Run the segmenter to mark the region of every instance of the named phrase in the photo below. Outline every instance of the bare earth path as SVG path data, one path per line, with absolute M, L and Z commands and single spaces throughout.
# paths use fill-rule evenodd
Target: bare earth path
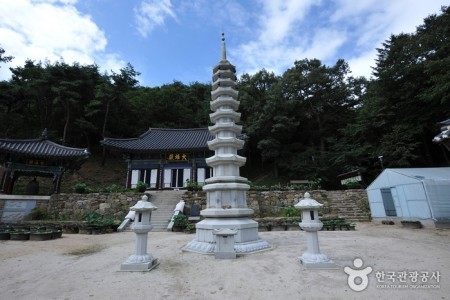
M 320 250 L 340 266 L 338 270 L 306 270 L 296 258 L 306 251 L 305 233 L 300 231 L 283 231 L 261 232 L 260 236 L 275 246 L 273 250 L 240 257 L 235 260 L 216 260 L 213 255 L 202 255 L 179 250 L 195 236 L 181 233 L 149 232 L 149 252 L 160 261 L 159 267 L 150 272 L 142 273 L 119 272 L 120 265 L 130 255 L 134 253 L 135 233 L 128 232 L 100 235 L 77 235 L 64 234 L 62 239 L 41 242 L 33 241 L 0 241 L 0 299 L 225 299 L 407 299 L 450 299 L 450 230 L 420 229 L 407 229 L 395 226 L 359 223 L 356 231 L 319 232 Z M 348 275 L 342 270 L 346 266 L 354 268 L 353 259 L 360 257 L 364 262 L 363 268 L 369 266 L 374 269 L 369 275 L 369 286 L 361 292 L 354 292 L 347 283 Z M 390 281 L 385 277 L 384 283 L 378 281 L 375 274 L 390 273 L 399 276 L 402 271 L 423 273 L 430 272 L 426 283 L 413 283 L 409 276 L 404 284 L 397 278 Z M 440 276 L 439 282 L 429 276 L 438 272 Z M 391 284 L 390 288 L 379 286 L 383 284 Z

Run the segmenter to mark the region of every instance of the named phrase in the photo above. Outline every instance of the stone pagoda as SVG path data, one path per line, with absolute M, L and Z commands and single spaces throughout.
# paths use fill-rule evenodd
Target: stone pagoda
M 249 188 L 246 178 L 240 176 L 239 168 L 245 164 L 246 158 L 238 155 L 237 151 L 243 148 L 245 142 L 237 137 L 242 133 L 242 126 L 236 124 L 240 119 L 241 114 L 236 111 L 239 107 L 238 94 L 236 83 L 235 67 L 227 60 L 224 34 L 222 34 L 222 60 L 213 68 L 212 99 L 210 104 L 212 112 L 209 117 L 214 125 L 209 127 L 209 131 L 215 138 L 207 144 L 209 149 L 215 151 L 214 155 L 205 161 L 213 170 L 213 177 L 206 180 L 206 185 L 202 187 L 207 194 L 207 208 L 200 212 L 205 219 L 196 224 L 196 238 L 185 246 L 183 250 L 207 254 L 214 254 L 216 246 L 214 232 L 218 230 L 228 229 L 236 231 L 234 249 L 237 254 L 250 253 L 270 248 L 270 244 L 258 237 L 258 223 L 250 219 L 253 214 L 253 210 L 247 207 L 247 192 Z

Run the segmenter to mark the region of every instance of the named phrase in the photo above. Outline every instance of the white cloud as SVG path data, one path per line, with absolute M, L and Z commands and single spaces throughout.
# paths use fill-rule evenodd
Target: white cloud
M 120 69 L 126 66 L 126 62 L 119 57 L 119 55 L 115 54 L 108 54 L 98 57 L 98 64 L 106 71 L 111 75 L 111 71 L 118 73 Z
M 267 70 L 280 74 L 297 60 L 305 58 L 308 55 L 315 49 L 327 56 L 326 52 L 330 52 L 336 45 L 331 45 L 327 48 L 322 48 L 318 46 L 316 41 L 321 39 L 328 34 L 325 30 L 319 30 L 316 37 L 306 31 L 302 31 L 302 26 L 306 16 L 313 6 L 317 5 L 320 1 L 273 0 L 271 1 L 260 1 L 262 8 L 258 20 L 258 26 L 255 30 L 256 32 L 256 38 L 238 46 L 237 50 L 232 52 L 235 53 L 236 63 L 242 73 L 253 73 L 264 68 Z
M 360 53 L 356 56 L 347 60 L 349 66 L 352 73 L 351 75 L 355 77 L 363 76 L 369 79 L 372 77 L 372 73 L 373 69 L 371 68 L 376 66 L 375 60 L 377 53 L 376 49 L 375 49 Z
M 430 0 L 426 1 L 418 0 L 399 0 L 395 1 L 387 0 L 364 0 L 356 1 L 338 0 L 337 3 L 338 8 L 330 18 L 336 24 L 340 24 L 344 23 L 346 27 L 351 33 L 351 38 L 354 42 L 354 49 L 353 53 L 348 53 L 345 59 L 349 62 L 350 68 L 354 76 L 363 76 L 370 78 L 373 68 L 376 64 L 375 60 L 377 56 L 376 48 L 382 47 L 382 43 L 390 38 L 391 34 L 410 33 L 414 33 L 417 26 L 423 24 L 424 18 L 433 13 L 438 13 L 442 4 L 442 0 Z
M 176 20 L 176 16 L 172 8 L 171 0 L 143 0 L 139 6 L 135 8 L 135 18 L 138 32 L 144 37 L 147 37 L 148 35 L 155 27 L 164 25 L 166 18 L 171 17 Z
M 16 0 L 3 2 L 0 12 L 0 46 L 5 49 L 7 55 L 11 55 L 15 57 L 12 62 L 1 66 L 0 79 L 6 80 L 10 75 L 7 67 L 14 67 L 23 65 L 26 59 L 37 60 L 48 60 L 52 62 L 62 59 L 67 63 L 77 62 L 81 64 L 89 64 L 96 63 L 103 67 L 100 61 L 103 55 L 109 56 L 105 51 L 107 43 L 104 32 L 91 20 L 90 16 L 81 14 L 74 5 L 76 0 Z M 117 65 L 123 63 L 119 58 L 115 57 Z
M 376 56 L 376 48 L 381 47 L 383 42 L 389 38 L 391 34 L 398 34 L 402 32 L 414 33 L 417 26 L 423 23 L 423 19 L 432 13 L 438 13 L 443 0 L 431 0 L 427 1 L 417 0 L 365 0 L 351 1 L 345 0 L 313 1 L 279 0 L 265 1 L 261 0 L 257 3 L 262 5 L 258 21 L 252 29 L 256 33 L 252 39 L 241 44 L 233 51 L 235 62 L 241 72 L 253 73 L 264 68 L 280 74 L 293 65 L 296 60 L 318 58 L 325 64 L 332 65 L 341 57 L 347 61 L 354 76 L 363 76 L 370 77 Z
M 290 35 L 297 24 L 303 20 L 308 10 L 318 1 L 310 0 L 306 1 L 290 0 L 273 0 L 269 1 L 265 1 L 262 14 L 260 18 L 260 22 L 262 29 L 263 36 L 260 36 L 260 40 L 268 44 L 277 43 L 286 39 Z

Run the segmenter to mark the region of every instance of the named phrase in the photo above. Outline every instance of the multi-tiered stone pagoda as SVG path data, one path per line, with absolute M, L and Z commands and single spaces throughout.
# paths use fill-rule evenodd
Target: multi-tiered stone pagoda
M 206 185 L 202 188 L 207 194 L 207 208 L 200 212 L 205 219 L 196 224 L 196 238 L 185 246 L 184 250 L 207 254 L 215 251 L 215 243 L 214 230 L 229 229 L 237 231 L 234 248 L 237 253 L 250 253 L 270 248 L 270 244 L 258 237 L 258 223 L 250 219 L 253 214 L 253 210 L 247 207 L 247 192 L 249 188 L 246 178 L 240 176 L 239 168 L 245 164 L 246 158 L 238 155 L 237 151 L 243 148 L 245 142 L 237 137 L 242 134 L 242 126 L 236 124 L 240 119 L 240 115 L 237 111 L 239 104 L 236 86 L 236 68 L 226 59 L 226 49 L 224 36 L 222 33 L 222 58 L 213 70 L 212 96 L 210 120 L 215 124 L 209 127 L 209 131 L 215 138 L 208 143 L 208 148 L 216 153 L 205 161 L 213 170 L 213 177 L 206 180 Z

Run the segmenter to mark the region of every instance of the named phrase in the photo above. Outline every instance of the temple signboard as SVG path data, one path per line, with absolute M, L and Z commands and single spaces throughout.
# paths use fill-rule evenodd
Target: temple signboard
M 166 159 L 169 161 L 188 161 L 189 159 L 189 155 L 186 153 L 168 153 Z

